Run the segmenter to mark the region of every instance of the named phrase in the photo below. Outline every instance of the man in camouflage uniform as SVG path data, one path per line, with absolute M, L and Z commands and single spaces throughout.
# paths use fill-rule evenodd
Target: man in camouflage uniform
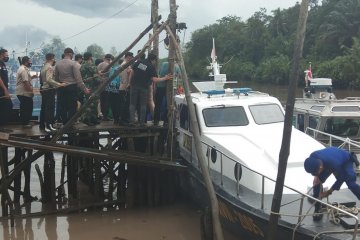
M 98 88 L 100 84 L 100 80 L 97 76 L 97 69 L 93 62 L 92 54 L 89 52 L 85 52 L 83 56 L 84 61 L 83 62 L 80 69 L 81 75 L 84 81 L 86 87 L 90 89 L 92 93 Z M 82 121 L 86 124 L 90 126 L 96 125 L 100 123 L 97 116 L 98 116 L 97 107 L 99 103 L 99 100 L 97 96 L 97 99 L 93 100 L 91 104 L 88 107 L 82 117 Z M 89 98 L 89 96 L 86 96 L 86 102 Z

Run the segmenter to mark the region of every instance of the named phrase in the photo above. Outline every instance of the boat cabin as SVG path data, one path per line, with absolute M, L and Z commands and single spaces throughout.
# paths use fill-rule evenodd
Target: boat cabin
M 310 86 L 304 87 L 304 97 L 295 99 L 293 125 L 298 129 L 308 133 L 313 136 L 318 140 L 325 142 L 330 139 L 329 137 L 317 132 L 316 133 L 306 128 L 311 128 L 325 133 L 342 137 L 347 137 L 356 140 L 360 140 L 360 98 L 352 97 L 354 98 L 337 99 L 332 91 L 331 83 L 331 79 L 323 78 L 311 80 Z
M 240 166 L 256 170 L 259 173 L 276 178 L 278 167 L 278 157 L 282 140 L 284 113 L 282 106 L 278 99 L 267 94 L 246 89 L 227 89 L 220 91 L 205 91 L 191 94 L 192 100 L 195 107 L 197 123 L 201 131 L 202 149 L 210 162 L 209 166 L 213 174 L 218 174 L 234 182 L 239 181 L 244 186 L 258 193 L 262 192 L 261 178 L 253 172 Z M 175 95 L 177 114 L 176 126 L 178 133 L 177 138 L 179 145 L 180 157 L 195 166 L 199 166 L 193 138 L 188 106 L 184 95 Z M 292 144 L 288 167 L 292 173 L 304 178 L 309 177 L 303 169 L 303 162 L 313 150 L 321 149 L 323 145 L 294 128 L 292 136 Z M 286 182 L 290 185 L 306 191 L 305 185 L 289 177 Z M 274 184 L 267 184 L 264 191 L 272 194 Z M 309 143 L 307 150 L 297 147 L 305 142 Z M 241 181 L 244 177 L 248 181 Z

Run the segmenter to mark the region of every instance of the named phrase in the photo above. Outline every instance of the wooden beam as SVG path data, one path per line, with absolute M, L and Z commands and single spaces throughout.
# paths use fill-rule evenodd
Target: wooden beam
M 180 47 L 177 42 L 176 38 L 173 33 L 171 29 L 167 27 L 167 31 L 173 43 L 176 48 L 176 53 L 179 59 L 180 65 L 182 70 L 185 96 L 189 110 L 191 125 L 193 128 L 193 134 L 196 152 L 199 162 L 205 185 L 208 192 L 209 199 L 211 204 L 211 209 L 213 225 L 213 232 L 216 240 L 222 240 L 224 239 L 219 217 L 219 208 L 217 198 L 208 169 L 206 162 L 206 159 L 203 153 L 201 144 L 200 135 L 200 131 L 196 116 L 195 109 L 191 96 L 190 91 L 190 87 L 186 71 L 185 66 Z
M 308 10 L 309 0 L 302 0 L 299 16 L 297 30 L 297 34 L 294 48 L 292 69 L 291 69 L 287 100 L 286 104 L 284 125 L 282 143 L 279 155 L 278 171 L 274 193 L 272 202 L 271 213 L 269 220 L 267 240 L 273 240 L 278 239 L 277 234 L 278 221 L 279 215 L 276 213 L 280 212 L 281 203 L 286 171 L 287 164 L 288 158 L 290 151 L 291 135 L 292 129 L 292 123 L 296 89 L 299 78 L 299 64 L 302 57 L 304 39 L 305 37 L 306 23 L 308 15 Z

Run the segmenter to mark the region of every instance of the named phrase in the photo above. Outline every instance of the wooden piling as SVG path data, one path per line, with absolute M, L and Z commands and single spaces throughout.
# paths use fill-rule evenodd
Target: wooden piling
M 14 197 L 13 201 L 14 203 L 18 203 L 20 202 L 21 188 L 21 171 L 20 174 L 15 177 L 14 180 Z M 20 163 L 22 159 L 23 155 L 23 150 L 20 148 L 15 148 L 14 164 L 14 168 L 16 168 Z
M 54 205 L 56 201 L 56 194 L 55 187 L 56 189 L 55 182 L 55 161 L 54 156 L 52 152 L 46 152 L 44 156 L 44 165 L 43 169 L 44 175 L 44 187 L 45 195 L 43 201 L 45 203 L 50 203 Z
M 31 202 L 33 199 L 30 192 L 30 186 L 31 164 L 29 164 L 24 170 L 24 196 L 23 194 L 24 202 L 26 203 Z M 25 161 L 26 157 L 31 157 L 31 156 L 33 152 L 32 150 L 28 150 L 22 149 L 22 161 Z

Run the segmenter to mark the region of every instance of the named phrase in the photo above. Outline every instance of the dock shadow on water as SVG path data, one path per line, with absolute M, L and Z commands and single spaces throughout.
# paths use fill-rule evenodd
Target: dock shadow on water
M 60 240 L 95 240 L 99 239 L 124 240 L 201 240 L 200 223 L 201 209 L 180 197 L 173 202 L 161 206 L 153 207 L 140 206 L 135 208 L 129 209 L 117 206 L 107 207 L 103 205 L 99 206 L 91 207 L 94 202 L 94 196 L 89 193 L 88 186 L 79 181 L 77 185 L 79 202 L 75 202 L 75 205 L 67 201 L 61 203 L 57 201 L 56 207 L 47 204 L 41 203 L 41 189 L 39 185 L 39 179 L 32 167 L 31 172 L 30 183 L 31 195 L 37 199 L 37 200 L 25 204 L 22 197 L 20 203 L 15 205 L 15 213 L 14 227 L 10 227 L 10 220 L 5 217 L 0 220 L 0 239 L 8 240 L 35 240 L 39 239 Z M 56 186 L 60 185 L 60 177 L 62 168 L 61 163 L 62 154 L 55 153 L 55 176 Z M 104 192 L 108 192 L 109 186 L 109 180 L 104 176 L 103 181 Z M 44 159 L 41 158 L 31 165 L 38 164 L 40 169 L 44 168 Z M 225 240 L 240 240 L 232 236 L 225 231 Z M 15 155 L 15 148 L 9 148 L 9 160 Z M 88 205 L 88 208 L 77 208 L 82 204 Z M 66 183 L 64 186 L 64 192 L 68 192 Z M 18 215 L 22 215 L 22 217 L 15 217 Z

